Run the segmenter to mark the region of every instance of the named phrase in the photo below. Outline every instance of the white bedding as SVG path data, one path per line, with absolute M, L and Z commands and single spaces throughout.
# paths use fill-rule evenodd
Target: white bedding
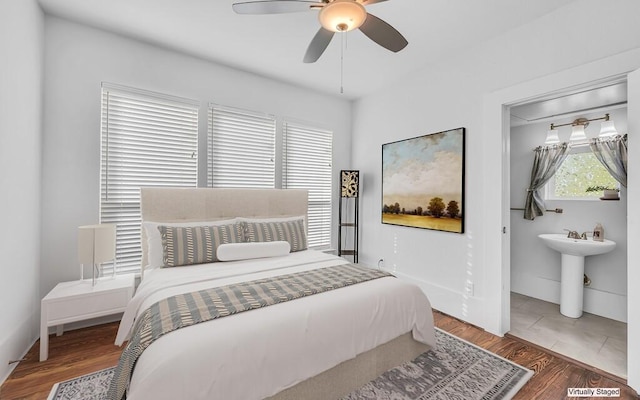
M 202 323 L 172 332 L 158 339 L 139 358 L 132 377 L 127 399 L 261 399 L 268 397 L 410 331 L 415 339 L 430 346 L 436 346 L 430 302 L 418 287 L 396 278 L 382 278 L 311 296 Z M 117 336 L 116 345 L 127 339 L 135 317 L 158 300 L 177 294 L 243 281 L 342 264 L 345 259 L 315 251 L 309 250 L 278 257 L 153 270 L 147 274 L 125 312 Z

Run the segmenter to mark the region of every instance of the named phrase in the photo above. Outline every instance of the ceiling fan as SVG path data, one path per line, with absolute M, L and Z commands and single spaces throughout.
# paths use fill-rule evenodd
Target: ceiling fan
M 382 47 L 394 52 L 398 52 L 407 46 L 408 42 L 397 30 L 387 23 L 374 15 L 367 13 L 364 6 L 382 2 L 387 0 L 320 0 L 316 1 L 302 0 L 260 0 L 238 2 L 233 4 L 233 10 L 239 14 L 273 14 L 299 12 L 311 10 L 319 10 L 318 18 L 322 26 L 309 44 L 303 60 L 306 63 L 312 63 L 318 60 L 325 50 L 336 32 L 347 32 L 358 28 L 367 36 Z

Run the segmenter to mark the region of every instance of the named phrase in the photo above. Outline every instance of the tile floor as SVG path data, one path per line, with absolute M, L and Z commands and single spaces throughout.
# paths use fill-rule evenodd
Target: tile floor
M 606 371 L 623 378 L 627 379 L 627 324 L 617 321 L 587 313 L 577 319 L 566 317 L 560 314 L 559 305 L 511 292 L 511 329 L 510 334 Z

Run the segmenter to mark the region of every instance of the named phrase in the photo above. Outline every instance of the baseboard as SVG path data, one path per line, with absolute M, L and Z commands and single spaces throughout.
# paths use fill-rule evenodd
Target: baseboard
M 456 291 L 424 281 L 403 273 L 396 271 L 392 273 L 399 278 L 413 283 L 422 289 L 429 299 L 433 308 L 461 320 L 480 327 L 484 329 L 484 300 L 480 298 Z
M 604 291 L 589 287 L 585 287 L 583 310 L 586 312 L 622 322 L 627 322 L 627 297 L 619 294 Z M 560 282 L 555 280 L 530 275 L 520 274 L 513 274 L 512 278 L 511 291 L 556 304 L 560 304 Z
M 23 359 L 38 339 L 38 337 L 33 337 L 32 333 L 34 329 L 30 327 L 31 321 L 27 318 L 20 326 L 2 338 L 0 349 L 0 363 L 2 364 L 0 367 L 0 386 L 4 383 L 11 374 L 19 362 L 14 362 L 10 364 L 10 362 Z M 18 348 L 21 353 L 15 353 Z

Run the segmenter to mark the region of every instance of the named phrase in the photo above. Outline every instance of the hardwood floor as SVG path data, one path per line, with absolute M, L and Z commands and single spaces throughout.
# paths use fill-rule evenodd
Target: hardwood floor
M 0 389 L 0 399 L 7 400 L 27 399 L 32 400 L 45 400 L 54 384 L 68 379 L 116 365 L 123 349 L 113 344 L 119 323 L 111 323 L 67 332 L 60 336 L 51 335 L 49 342 L 49 359 L 43 362 L 39 362 L 39 341 L 37 341 L 27 354 Z
M 478 328 L 436 311 L 434 317 L 436 326 L 470 342 L 533 370 L 535 374 L 513 399 L 519 400 L 546 399 L 566 399 L 568 387 L 621 388 L 620 399 L 638 399 L 637 394 L 620 378 L 614 377 L 602 372 L 590 370 L 588 366 L 580 364 L 516 338 L 510 337 L 497 337 Z M 117 330 L 117 323 L 113 323 L 69 332 L 60 337 L 50 336 L 49 360 L 39 363 L 39 341 L 35 344 L 0 389 L 0 399 L 7 400 L 27 399 L 32 400 L 42 400 L 46 399 L 53 384 L 65 380 L 115 365 L 122 349 L 112 344 Z

